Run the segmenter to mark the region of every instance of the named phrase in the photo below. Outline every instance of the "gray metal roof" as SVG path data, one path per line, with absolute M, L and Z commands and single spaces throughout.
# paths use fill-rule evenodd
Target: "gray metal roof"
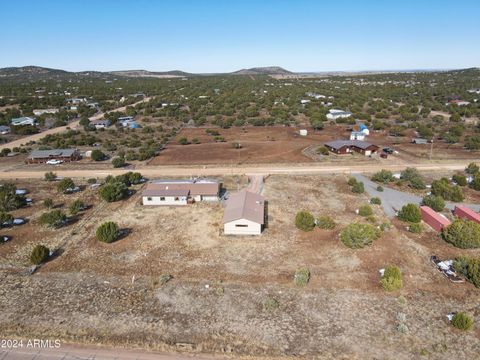
M 29 158 L 33 159 L 38 158 L 61 157 L 69 157 L 73 155 L 77 150 L 75 149 L 52 149 L 50 150 L 34 150 L 30 153 Z
M 232 195 L 228 198 L 224 212 L 223 222 L 224 224 L 235 220 L 244 219 L 261 224 L 264 224 L 264 220 L 265 200 L 263 196 L 246 190 L 243 190 Z
M 337 150 L 341 148 L 346 146 L 349 147 L 356 147 L 364 150 L 371 146 L 377 146 L 375 145 L 364 141 L 358 140 L 336 140 L 325 143 L 326 147 L 327 146 Z

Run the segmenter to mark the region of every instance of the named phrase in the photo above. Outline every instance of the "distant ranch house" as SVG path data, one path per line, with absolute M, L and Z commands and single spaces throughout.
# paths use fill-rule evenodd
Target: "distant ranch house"
M 341 118 L 348 118 L 353 115 L 352 114 L 352 113 L 346 111 L 335 109 L 330 109 L 328 114 L 326 115 L 327 119 L 331 120 L 335 120 Z
M 55 108 L 51 108 L 49 109 L 35 109 L 34 108 L 33 113 L 35 116 L 39 116 L 45 114 L 54 114 L 59 112 L 59 110 Z
M 373 144 L 364 141 L 356 140 L 337 140 L 329 142 L 323 144 L 332 152 L 341 155 L 345 154 L 349 154 L 353 152 L 361 153 L 366 156 L 370 156 L 378 151 L 379 147 Z
M 107 119 L 98 119 L 100 120 L 96 120 L 90 121 L 90 124 L 94 126 L 97 129 L 107 128 L 111 125 L 111 121 Z
M 80 160 L 81 158 L 80 152 L 76 149 L 54 149 L 50 150 L 35 150 L 30 153 L 26 160 L 27 163 L 45 163 L 50 160 L 56 160 L 64 162 L 68 162 Z
M 448 101 L 450 102 L 445 105 L 447 105 L 451 104 L 459 106 L 467 106 L 471 103 L 470 102 L 462 100 L 450 100 L 452 101 Z
M 229 235 L 259 235 L 262 233 L 265 223 L 265 198 L 258 194 L 245 190 L 243 190 L 230 196 L 226 202 L 226 206 L 224 212 L 223 222 L 224 226 L 224 234 Z
M 29 117 L 20 117 L 18 118 L 12 118 L 11 121 L 11 125 L 14 126 L 24 126 L 26 125 L 35 126 L 37 122 L 36 119 Z
M 157 180 L 148 184 L 142 194 L 142 201 L 143 205 L 186 205 L 194 202 L 207 201 L 219 201 L 220 184 L 216 181 L 212 180 Z

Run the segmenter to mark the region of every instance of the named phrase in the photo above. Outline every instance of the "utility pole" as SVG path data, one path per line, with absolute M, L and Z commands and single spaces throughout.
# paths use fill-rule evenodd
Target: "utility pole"
M 433 152 L 433 141 L 434 143 L 433 137 L 431 141 L 430 154 L 430 161 L 432 160 Z

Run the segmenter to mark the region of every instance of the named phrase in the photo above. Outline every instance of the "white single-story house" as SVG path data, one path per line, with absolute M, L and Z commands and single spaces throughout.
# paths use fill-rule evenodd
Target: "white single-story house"
M 95 126 L 96 129 L 106 128 L 110 126 L 111 125 L 111 121 L 107 119 L 98 119 L 100 120 L 96 120 L 90 121 L 90 124 Z
M 326 115 L 327 119 L 331 120 L 335 120 L 339 118 L 347 118 L 351 116 L 352 114 L 352 113 L 341 110 L 335 109 L 330 109 L 328 114 Z
M 35 109 L 34 108 L 33 113 L 35 116 L 39 116 L 45 114 L 54 114 L 59 112 L 59 109 L 53 108 L 49 108 L 47 109 Z
M 231 195 L 226 202 L 223 220 L 224 228 L 224 233 L 227 235 L 259 235 L 261 234 L 265 224 L 265 198 L 258 194 L 245 190 L 244 190 Z
M 360 131 L 352 131 L 350 135 L 350 140 L 357 140 L 364 141 L 366 136 L 366 134 L 364 132 Z
M 471 103 L 469 101 L 461 100 L 452 100 L 447 103 L 444 105 L 449 105 L 454 104 L 458 106 L 467 106 Z
M 18 118 L 12 118 L 11 121 L 11 125 L 14 126 L 22 126 L 26 125 L 35 126 L 37 122 L 36 123 L 36 119 L 29 117 L 22 117 Z
M 204 179 L 196 180 L 161 180 L 153 181 L 147 184 L 145 189 L 142 194 L 142 201 L 143 205 L 186 205 L 189 203 L 204 201 L 219 201 L 220 184 L 217 181 Z

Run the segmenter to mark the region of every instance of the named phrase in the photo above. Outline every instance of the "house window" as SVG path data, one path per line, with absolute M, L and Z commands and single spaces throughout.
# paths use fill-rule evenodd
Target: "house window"
M 152 201 L 152 198 L 151 197 L 147 197 L 147 201 Z
M 160 201 L 165 201 L 165 197 L 160 197 Z
M 248 225 L 244 224 L 235 224 L 235 227 L 248 227 Z

